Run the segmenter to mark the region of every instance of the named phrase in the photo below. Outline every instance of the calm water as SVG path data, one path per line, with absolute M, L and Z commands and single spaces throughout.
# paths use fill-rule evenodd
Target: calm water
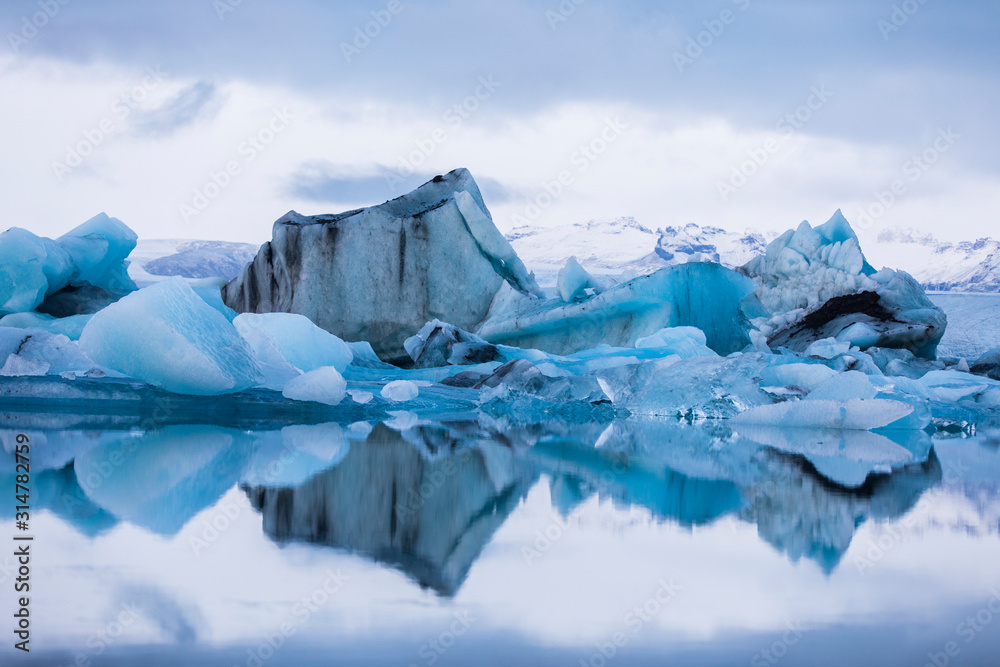
M 779 433 L 748 438 L 719 425 L 692 426 L 646 420 L 515 429 L 481 422 L 418 423 L 401 415 L 388 424 L 310 425 L 261 432 L 184 424 L 151 431 L 9 429 L 2 431 L 5 541 L 13 545 L 13 451 L 18 433 L 29 436 L 32 447 L 31 658 L 14 651 L 12 614 L 5 613 L 0 661 L 13 664 L 274 665 L 335 664 L 424 665 L 843 664 L 998 664 L 1000 645 L 1000 456 L 995 432 L 901 442 L 915 454 L 909 466 L 874 471 L 860 487 L 833 481 L 859 472 L 839 470 L 823 457 L 782 452 Z M 4 609 L 14 609 L 14 561 L 8 548 L 0 559 Z

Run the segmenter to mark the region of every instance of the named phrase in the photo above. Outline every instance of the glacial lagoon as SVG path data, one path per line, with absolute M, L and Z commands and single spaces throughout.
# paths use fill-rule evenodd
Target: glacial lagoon
M 952 664 L 989 665 L 1000 649 L 1000 495 L 1000 429 L 919 435 L 901 443 L 914 453 L 913 464 L 869 476 L 863 485 L 850 489 L 820 472 L 823 458 L 783 452 L 781 438 L 808 438 L 846 449 L 862 436 L 774 431 L 752 440 L 721 424 L 633 419 L 505 427 L 485 419 L 435 422 L 401 414 L 379 423 L 317 423 L 268 428 L 231 419 L 229 425 L 172 423 L 153 430 L 113 427 L 117 417 L 9 414 L 2 436 L 6 450 L 20 433 L 33 443 L 32 664 L 70 665 L 529 664 L 603 665 L 682 664 L 924 664 L 943 655 Z M 6 456 L 2 473 L 5 496 L 13 495 L 13 456 Z M 14 560 L 6 555 L 3 577 L 13 577 Z M 5 641 L 3 662 L 19 661 Z

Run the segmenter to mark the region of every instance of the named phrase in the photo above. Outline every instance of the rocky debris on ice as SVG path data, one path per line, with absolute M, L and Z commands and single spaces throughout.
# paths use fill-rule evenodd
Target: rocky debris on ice
M 174 277 L 134 292 L 94 315 L 83 330 L 79 347 L 97 363 L 171 392 L 183 394 L 212 395 L 241 391 L 259 385 L 264 379 L 252 349 L 223 315 L 205 303 L 182 278 Z
M 992 379 L 1000 381 L 1000 347 L 987 352 L 974 362 L 970 369 L 973 373 L 987 376 Z
M 877 271 L 869 265 L 861 251 L 857 236 L 838 210 L 828 222 L 814 229 L 805 221 L 796 230 L 790 230 L 768 245 L 766 253 L 742 266 L 741 271 L 760 283 L 757 293 L 762 303 L 775 315 L 756 321 L 772 348 L 782 347 L 803 352 L 815 341 L 830 338 L 864 349 L 875 347 L 908 349 L 918 356 L 933 359 L 947 323 L 944 312 L 928 300 L 919 284 L 908 274 L 887 269 Z
M 477 336 L 450 324 L 434 320 L 425 324 L 417 334 L 404 341 L 404 348 L 412 360 L 414 368 L 430 368 L 451 365 L 471 365 L 489 362 L 499 359 L 501 355 L 497 347 Z
M 404 341 L 427 322 L 438 317 L 467 330 L 483 319 L 498 288 L 505 283 L 525 293 L 541 292 L 509 244 L 494 225 L 475 182 L 467 170 L 459 169 L 429 182 L 405 196 L 374 207 L 339 214 L 306 217 L 292 211 L 275 223 L 272 240 L 261 248 L 251 264 L 222 290 L 225 303 L 240 313 L 290 312 L 305 315 L 319 326 L 344 339 L 369 341 L 377 354 L 388 361 L 406 361 Z

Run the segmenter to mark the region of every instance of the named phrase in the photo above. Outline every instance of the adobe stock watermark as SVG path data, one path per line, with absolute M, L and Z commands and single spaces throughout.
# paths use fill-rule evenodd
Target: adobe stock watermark
M 15 53 L 19 53 L 21 48 L 38 35 L 59 13 L 63 7 L 69 4 L 72 0 L 38 0 L 37 5 L 40 10 L 32 14 L 23 16 L 21 20 L 21 27 L 17 32 L 9 31 L 7 37 L 11 48 Z
M 111 114 L 103 118 L 94 126 L 83 131 L 81 140 L 72 145 L 68 145 L 62 162 L 54 161 L 51 166 L 54 176 L 61 182 L 78 167 L 101 145 L 112 135 L 119 130 L 133 112 L 164 80 L 165 76 L 159 65 L 145 68 L 145 75 L 138 83 L 116 99 L 111 106 Z
M 759 146 L 747 151 L 747 158 L 732 168 L 728 181 L 717 181 L 716 186 L 717 191 L 724 204 L 741 189 L 777 154 L 783 149 L 788 140 L 812 120 L 815 115 L 835 95 L 823 84 L 810 87 L 810 93 L 803 104 L 779 119 L 774 127 L 778 135 L 769 137 Z
M 85 642 L 86 649 L 76 653 L 72 662 L 64 667 L 91 667 L 95 662 L 94 658 L 98 658 L 118 642 L 130 627 L 142 616 L 141 610 L 133 600 L 131 603 L 122 603 L 120 612 L 102 628 L 90 634 Z
M 342 41 L 339 48 L 348 64 L 372 44 L 405 8 L 401 0 L 391 0 L 384 8 L 370 13 L 372 20 L 361 26 L 355 27 L 353 38 L 350 42 Z
M 422 662 L 412 662 L 408 667 L 420 667 L 424 665 L 428 666 L 436 664 L 447 651 L 452 648 L 460 637 L 464 636 L 477 620 L 466 610 L 452 612 L 453 619 L 446 629 L 442 631 L 430 640 L 421 645 L 417 652 Z
M 587 0 L 562 0 L 556 8 L 546 10 L 545 17 L 552 31 L 556 31 L 561 24 L 569 20 L 569 18 L 575 14 L 577 10 L 581 5 L 585 4 Z
M 715 18 L 703 21 L 704 29 L 693 36 L 688 37 L 686 47 L 682 50 L 673 52 L 673 61 L 679 72 L 681 74 L 707 51 L 736 20 L 738 15 L 733 9 L 725 8 Z M 751 5 L 751 0 L 732 0 L 733 4 L 741 11 L 746 11 Z
M 989 627 L 1000 614 L 1000 591 L 994 589 L 990 591 L 992 598 L 980 610 L 964 619 L 956 626 L 955 633 L 966 645 L 970 644 L 983 632 Z M 957 640 L 950 640 L 943 646 L 941 651 L 928 652 L 928 660 L 923 667 L 947 667 L 953 659 L 959 657 L 962 651 L 962 646 Z
M 203 212 L 231 186 L 237 176 L 241 175 L 244 168 L 255 161 L 290 125 L 295 116 L 286 108 L 275 109 L 267 122 L 258 130 L 250 134 L 238 145 L 236 150 L 238 157 L 229 160 L 218 170 L 211 170 L 204 184 L 194 189 L 190 201 L 179 204 L 178 211 L 183 221 L 188 224 Z
M 338 571 L 327 570 L 325 580 L 309 594 L 303 597 L 294 604 L 287 618 L 273 631 L 264 634 L 256 648 L 247 649 L 247 659 L 242 663 L 243 667 L 260 667 L 274 656 L 298 630 L 300 626 L 305 624 L 340 591 L 351 578 Z M 241 667 L 239 662 L 232 667 Z
M 242 5 L 244 0 L 213 0 L 213 7 L 215 10 L 220 21 L 224 21 L 227 15 L 228 14 L 236 11 L 236 9 Z
M 461 127 L 503 85 L 492 74 L 479 77 L 475 89 L 467 96 L 447 109 L 442 117 L 443 124 L 426 135 L 414 141 L 415 149 L 405 156 L 399 156 L 397 169 L 386 172 L 384 177 L 389 188 L 394 192 L 398 186 L 411 176 L 436 153 L 440 146 L 448 141 L 450 136 L 449 132 Z
M 893 5 L 888 19 L 883 18 L 878 20 L 876 24 L 882 35 L 884 40 L 888 41 L 891 35 L 902 29 L 908 22 L 929 0 L 904 0 L 902 3 Z
M 790 621 L 786 623 L 787 629 L 778 640 L 774 641 L 771 645 L 755 654 L 750 661 L 751 667 L 766 667 L 775 665 L 788 654 L 792 647 L 798 644 L 806 632 L 800 623 Z
M 684 588 L 672 580 L 667 581 L 660 579 L 658 588 L 646 601 L 636 606 L 624 615 L 622 623 L 625 629 L 614 632 L 607 640 L 596 642 L 594 652 L 586 659 L 580 659 L 579 663 L 580 667 L 604 667 L 618 655 L 623 648 L 640 635 L 644 628 L 669 605 L 669 604 Z
M 522 214 L 515 213 L 512 217 L 512 221 L 515 226 L 529 225 L 533 221 L 537 219 L 565 193 L 566 189 L 572 186 L 578 176 L 584 173 L 607 152 L 610 146 L 618 140 L 629 126 L 619 118 L 607 119 L 601 131 L 590 141 L 582 145 L 571 154 L 569 162 L 571 167 L 561 170 L 552 181 L 543 180 L 539 191 L 525 207 Z
M 856 226 L 861 229 L 869 229 L 881 218 L 902 198 L 908 193 L 911 185 L 918 182 L 943 156 L 953 148 L 961 136 L 950 128 L 939 128 L 937 135 L 933 142 L 921 151 L 913 155 L 903 163 L 900 169 L 902 177 L 894 180 L 884 189 L 874 191 L 874 200 L 864 207 L 856 217 L 857 221 Z

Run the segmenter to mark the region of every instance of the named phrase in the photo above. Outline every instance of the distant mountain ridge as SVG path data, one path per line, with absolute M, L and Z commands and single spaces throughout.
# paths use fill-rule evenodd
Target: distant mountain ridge
M 568 257 L 575 256 L 588 271 L 600 275 L 619 275 L 632 272 L 646 273 L 674 264 L 695 260 L 718 262 L 730 268 L 736 268 L 765 252 L 767 244 L 778 236 L 777 232 L 748 229 L 742 232 L 733 232 L 715 227 L 691 224 L 654 230 L 629 217 L 606 221 L 593 221 L 548 228 L 522 226 L 511 231 L 507 237 L 518 254 L 543 285 L 551 285 Z M 1000 292 L 1000 241 L 989 238 L 953 243 L 938 240 L 934 236 L 911 229 L 889 228 L 881 231 L 874 243 L 869 240 L 862 240 L 862 250 L 876 269 L 885 266 L 909 272 L 926 290 L 964 292 Z
M 653 229 L 628 216 L 613 220 L 595 221 L 552 227 L 517 227 L 505 236 L 542 285 L 552 286 L 559 271 L 572 255 L 594 275 L 615 276 L 649 273 L 667 266 L 694 260 L 718 262 L 730 268 L 739 267 L 764 252 L 768 243 L 778 236 L 777 232 L 748 229 L 738 233 L 693 223 L 683 226 Z M 862 239 L 862 250 L 873 266 L 901 269 L 913 275 L 925 289 L 935 291 L 1000 293 L 1000 242 L 989 237 L 954 243 L 939 240 L 930 234 L 907 228 L 886 228 L 878 234 L 876 241 Z M 130 275 L 141 284 L 148 284 L 169 275 L 199 278 L 214 276 L 233 277 L 252 259 L 258 247 L 247 244 L 207 241 L 159 240 L 142 240 L 130 257 Z

